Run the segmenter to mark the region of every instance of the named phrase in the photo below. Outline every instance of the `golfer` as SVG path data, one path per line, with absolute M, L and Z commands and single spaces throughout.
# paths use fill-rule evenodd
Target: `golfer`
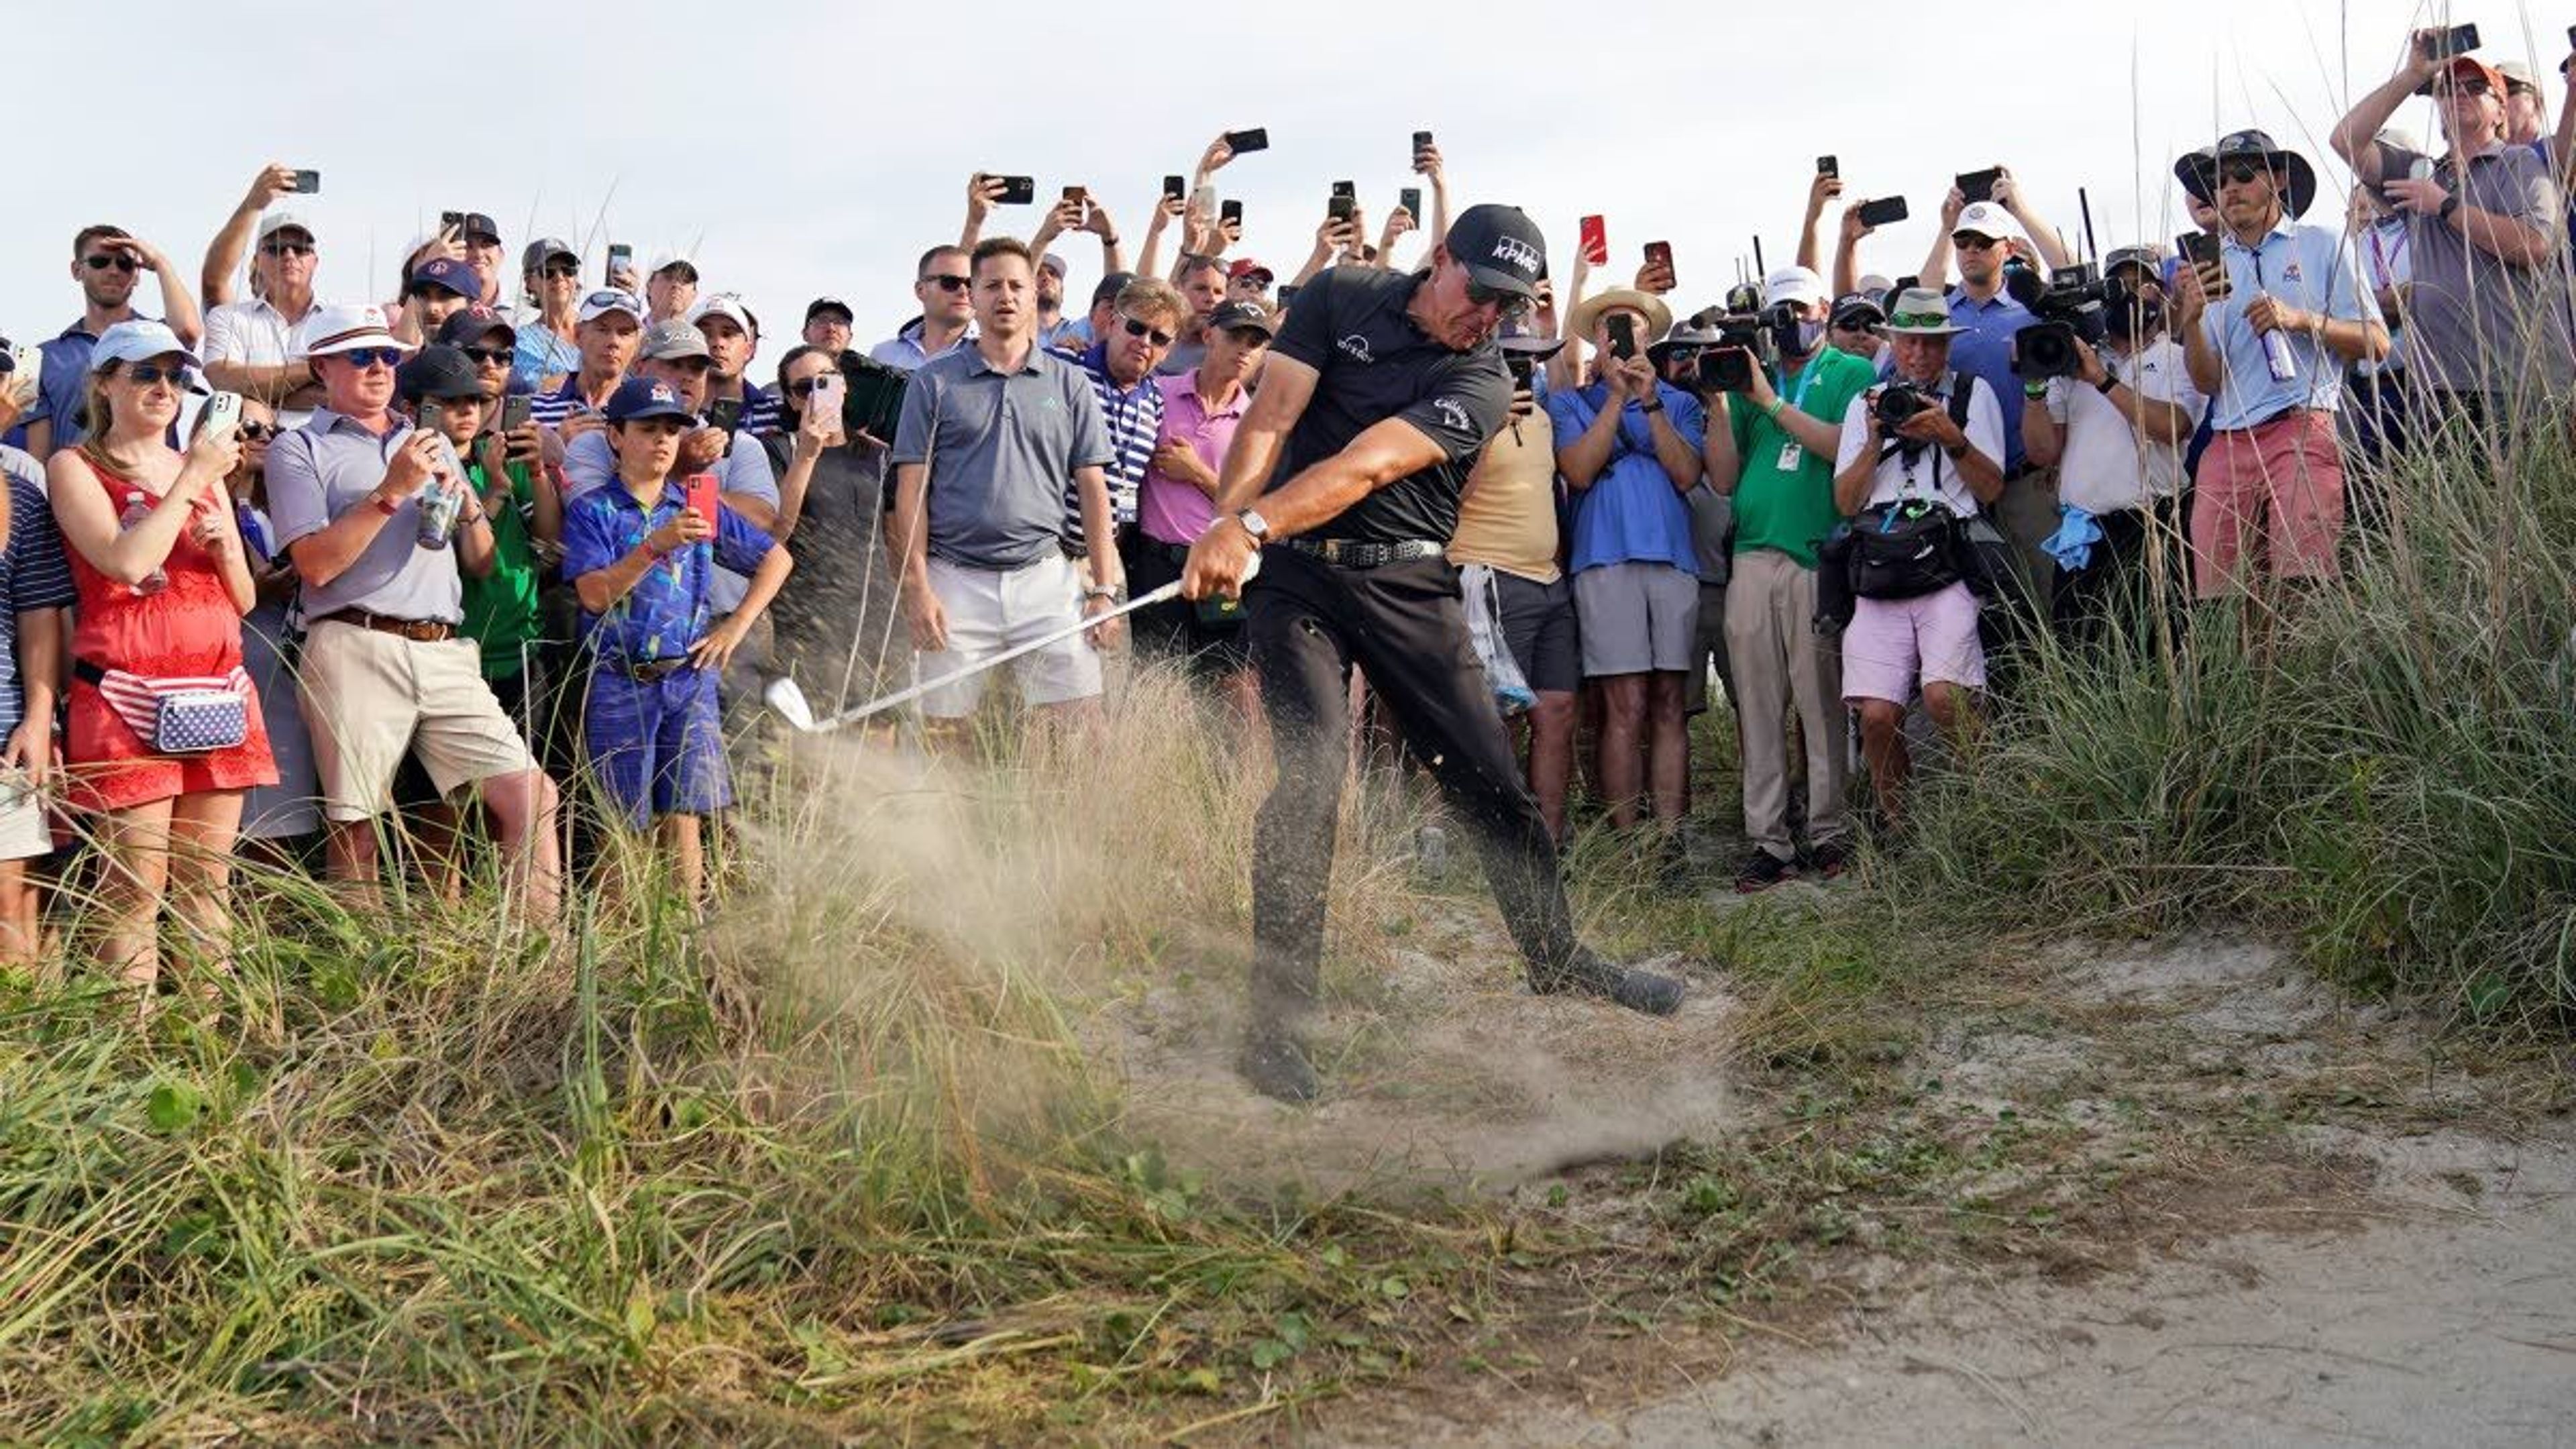
M 1328 882 L 1347 755 L 1346 682 L 1356 664 L 1476 838 L 1492 889 L 1538 993 L 1587 992 L 1646 1013 L 1670 1014 L 1682 999 L 1680 982 L 1606 963 L 1575 940 L 1553 841 L 1519 773 L 1503 724 L 1468 639 L 1457 575 L 1445 558 L 1464 482 L 1480 449 L 1504 422 L 1513 389 L 1493 335 L 1502 319 L 1525 312 L 1545 271 L 1543 234 L 1518 208 L 1479 204 L 1459 216 L 1421 274 L 1345 268 L 1324 272 L 1299 294 L 1222 468 L 1216 518 L 1192 547 L 1184 568 L 1185 597 L 1236 596 L 1256 550 L 1263 562 L 1249 593 L 1248 646 L 1273 736 L 1278 778 L 1256 821 L 1251 1016 L 1241 1068 L 1254 1087 L 1282 1101 L 1310 1101 L 1319 1089 L 1307 1043 L 1316 1012 Z

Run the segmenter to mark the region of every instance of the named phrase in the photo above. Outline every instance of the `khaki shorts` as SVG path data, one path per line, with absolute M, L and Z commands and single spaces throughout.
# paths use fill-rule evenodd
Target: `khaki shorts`
M 480 672 L 480 646 L 464 638 L 422 643 L 332 619 L 312 624 L 301 655 L 299 703 L 309 726 L 325 816 L 344 823 L 367 819 L 393 808 L 393 776 L 407 753 L 417 757 L 441 797 L 484 779 L 538 768 L 528 748 Z

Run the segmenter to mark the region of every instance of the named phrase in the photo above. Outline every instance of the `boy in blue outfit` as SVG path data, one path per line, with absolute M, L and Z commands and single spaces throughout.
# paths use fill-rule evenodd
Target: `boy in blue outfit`
M 584 754 L 608 801 L 636 830 L 654 822 L 688 899 L 696 903 L 704 886 L 701 816 L 732 804 L 716 689 L 723 668 L 788 576 L 793 560 L 766 534 L 720 502 L 714 524 L 688 506 L 685 480 L 673 477 L 682 435 L 698 423 L 667 382 L 637 378 L 622 382 L 604 409 L 619 485 L 586 492 L 567 506 L 563 524 L 564 574 L 572 580 L 583 611 L 581 644 L 591 670 L 584 724 Z M 750 577 L 743 604 L 711 628 L 710 585 L 718 564 Z

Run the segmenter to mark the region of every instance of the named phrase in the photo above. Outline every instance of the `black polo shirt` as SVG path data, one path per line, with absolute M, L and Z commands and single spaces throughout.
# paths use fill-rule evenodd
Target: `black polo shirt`
M 1461 493 L 1478 453 L 1507 419 L 1513 389 L 1499 349 L 1490 339 L 1467 352 L 1453 351 L 1422 333 L 1406 315 L 1406 307 L 1428 274 L 1406 275 L 1373 269 L 1335 268 L 1319 275 L 1299 293 L 1272 351 L 1316 369 L 1319 377 L 1308 405 L 1287 438 L 1273 488 L 1341 450 L 1366 429 L 1393 416 L 1406 420 L 1443 448 L 1444 461 L 1387 485 L 1313 531 L 1315 538 L 1374 542 L 1449 541 L 1455 530 Z

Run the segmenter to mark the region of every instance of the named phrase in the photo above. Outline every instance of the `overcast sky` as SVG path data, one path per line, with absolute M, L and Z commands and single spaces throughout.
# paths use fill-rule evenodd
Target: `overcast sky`
M 548 6 L 239 3 L 218 9 L 134 0 L 105 13 L 122 36 L 156 38 L 104 59 L 97 16 L 60 5 L 29 9 L 11 24 L 22 157 L 20 203 L 0 244 L 0 327 L 16 338 L 51 336 L 79 313 L 68 243 L 85 222 L 121 223 L 167 251 L 193 286 L 206 243 L 263 161 L 320 169 L 323 194 L 298 200 L 320 234 L 325 299 L 385 298 L 401 251 L 444 208 L 493 213 L 512 254 L 535 233 L 567 235 L 597 276 L 605 244 L 695 245 L 708 288 L 743 291 L 767 325 L 760 375 L 793 340 L 807 299 L 828 291 L 853 303 L 863 345 L 912 314 L 909 280 L 917 251 L 956 234 L 970 170 L 1034 173 L 1041 199 L 1083 182 L 1109 205 L 1133 255 L 1163 173 L 1187 170 L 1216 131 L 1266 125 L 1274 145 L 1219 174 L 1219 191 L 1247 205 L 1246 250 L 1288 272 L 1303 258 L 1333 179 L 1355 180 L 1374 227 L 1406 184 L 1410 132 L 1436 131 L 1460 201 L 1510 200 L 1542 221 L 1561 274 L 1581 214 L 1603 212 L 1623 276 L 1646 240 L 1670 240 L 1686 307 L 1716 301 L 1757 232 L 1774 266 L 1790 254 L 1815 156 L 1836 153 L 1853 195 L 1904 194 L 1915 218 L 1864 245 L 1865 270 L 1912 272 L 1953 173 L 2008 163 L 2044 216 L 2072 235 L 2084 186 L 2102 248 L 2180 230 L 2172 158 L 2232 128 L 2261 125 L 2332 173 L 2324 135 L 2351 97 L 2385 77 L 2408 28 L 2442 16 L 2406 0 L 2182 0 L 2125 8 L 2061 3 L 1944 7 L 1857 0 L 1776 7 L 1485 5 L 1290 10 L 1165 3 L 733 6 L 557 0 Z M 2483 29 L 2488 59 L 2533 58 L 2556 106 L 2565 17 L 2460 8 Z M 1077 309 L 1100 271 L 1095 241 L 1066 242 Z M 2341 213 L 2338 179 L 2309 218 L 2332 223 Z M 1000 212 L 994 230 L 1034 228 L 1029 207 Z M 2431 116 L 2418 102 L 2400 121 L 2430 137 Z M 1779 40 L 1803 32 L 1803 65 Z M 1974 34 L 1946 16 L 1983 14 Z

